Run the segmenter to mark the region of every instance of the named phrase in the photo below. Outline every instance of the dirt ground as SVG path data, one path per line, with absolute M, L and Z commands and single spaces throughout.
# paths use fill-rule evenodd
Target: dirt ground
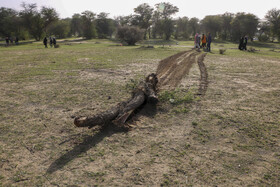
M 191 68 L 194 63 L 203 64 L 204 57 L 206 56 L 206 53 L 201 53 L 200 51 L 194 50 L 190 50 L 188 51 L 184 51 L 176 54 L 160 61 L 158 66 L 157 69 L 156 73 L 159 80 L 158 87 L 167 89 L 173 89 L 177 87 L 181 82 L 181 81 L 189 72 Z M 207 78 L 205 68 L 203 72 L 201 68 L 200 67 L 201 73 L 201 77 Z M 206 81 L 208 80 L 204 80 L 204 82 Z
M 160 59 L 143 60 L 144 56 L 129 64 L 121 64 L 116 68 L 88 68 L 67 70 L 58 68 L 49 75 L 45 72 L 39 72 L 35 79 L 15 76 L 21 71 L 20 63 L 14 65 L 14 69 L 6 70 L 2 67 L 0 90 L 0 115 L 1 119 L 0 134 L 0 186 L 279 186 L 280 178 L 280 58 L 259 56 L 240 52 L 240 56 L 212 54 L 206 56 L 203 63 L 195 63 L 190 66 L 188 74 L 177 87 L 177 91 L 184 94 L 191 92 L 194 99 L 190 102 L 178 104 L 163 100 L 154 108 L 141 113 L 130 121 L 132 128 L 128 133 L 114 127 L 98 128 L 92 130 L 77 128 L 73 125 L 73 116 L 80 114 L 91 114 L 105 109 L 130 96 L 125 87 L 137 74 L 139 79 L 152 72 L 156 72 Z M 91 62 L 91 58 L 81 57 L 74 62 L 86 64 Z M 35 66 L 36 59 L 28 65 Z M 6 77 L 13 77 L 9 81 Z

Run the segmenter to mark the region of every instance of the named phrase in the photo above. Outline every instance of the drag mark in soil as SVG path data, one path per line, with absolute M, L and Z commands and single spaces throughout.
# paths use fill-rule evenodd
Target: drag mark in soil
M 175 88 L 181 81 L 189 72 L 193 64 L 196 62 L 198 63 L 201 75 L 200 84 L 198 92 L 199 95 L 204 95 L 206 92 L 208 83 L 207 79 L 208 77 L 206 68 L 203 62 L 204 59 L 206 55 L 206 53 L 202 53 L 198 50 L 193 49 L 195 50 L 184 51 L 174 55 L 162 60 L 159 64 L 157 70 L 157 74 L 159 82 L 159 87 L 162 88 L 164 87 Z
M 205 54 L 198 57 L 198 64 L 200 71 L 201 76 L 200 81 L 198 92 L 198 94 L 204 96 L 206 93 L 208 85 L 208 75 L 206 67 L 204 63 L 203 64 L 204 57 L 207 55 Z

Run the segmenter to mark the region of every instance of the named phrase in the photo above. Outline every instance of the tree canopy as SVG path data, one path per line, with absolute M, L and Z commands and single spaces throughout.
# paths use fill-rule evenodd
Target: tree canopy
M 118 16 L 113 19 L 109 17 L 109 13 L 101 12 L 98 14 L 88 10 L 74 14 L 71 18 L 63 19 L 59 18 L 59 15 L 55 8 L 43 6 L 39 9 L 35 3 L 30 4 L 26 3 L 21 4 L 22 9 L 18 11 L 10 8 L 0 7 L 0 37 L 18 37 L 22 39 L 32 38 L 36 40 L 39 40 L 46 36 L 54 36 L 61 38 L 74 36 L 83 37 L 87 39 L 96 38 L 107 38 L 116 37 L 118 27 L 131 26 L 137 27 L 144 31 L 144 39 L 157 38 L 168 40 L 172 38 L 188 40 L 192 38 L 197 33 L 211 33 L 214 39 L 238 41 L 241 37 L 246 35 L 252 39 L 257 36 L 262 41 L 274 40 L 276 37 L 280 42 L 280 10 L 276 9 L 272 9 L 268 11 L 264 19 L 259 19 L 255 14 L 240 12 L 235 14 L 228 12 L 217 15 L 209 15 L 200 20 L 194 17 L 182 17 L 174 18 L 179 9 L 178 7 L 168 2 L 154 4 L 154 7 L 146 3 L 141 4 L 134 8 L 134 13 L 129 15 Z

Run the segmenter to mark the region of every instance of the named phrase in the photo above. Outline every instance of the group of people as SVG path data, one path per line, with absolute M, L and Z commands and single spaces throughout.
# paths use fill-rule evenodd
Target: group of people
M 9 46 L 11 42 L 12 45 L 13 44 L 13 40 L 14 42 L 13 37 L 8 37 L 8 35 L 5 39 L 6 43 L 6 46 Z M 17 36 L 15 39 L 15 44 L 18 45 L 19 44 L 19 40 Z
M 211 35 L 209 32 L 207 36 L 204 34 L 200 35 L 199 33 L 196 33 L 194 40 L 195 48 L 199 48 L 198 49 L 202 48 L 206 50 L 207 52 L 211 52 L 211 44 L 212 40 Z
M 241 37 L 239 44 L 239 50 L 247 50 L 247 46 L 248 38 L 247 36 L 242 36 L 244 37 Z
M 202 48 L 206 50 L 207 52 L 211 52 L 211 44 L 212 40 L 210 32 L 207 36 L 204 34 L 201 35 L 198 33 L 197 32 L 194 38 L 194 47 L 199 49 Z M 247 46 L 248 38 L 247 36 L 242 36 L 244 37 L 241 37 L 239 44 L 239 50 L 247 50 Z
M 55 37 L 49 37 L 49 43 L 52 48 L 53 45 L 56 46 L 56 41 Z M 45 48 L 48 48 L 48 40 L 46 36 L 43 41 L 43 43 L 45 46 Z

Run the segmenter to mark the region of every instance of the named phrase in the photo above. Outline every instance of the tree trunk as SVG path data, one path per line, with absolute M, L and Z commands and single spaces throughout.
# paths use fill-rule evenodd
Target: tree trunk
M 98 125 L 102 126 L 110 122 L 112 122 L 117 125 L 120 126 L 124 126 L 124 125 L 127 120 L 135 110 L 145 103 L 148 102 L 154 103 L 158 102 L 158 99 L 156 93 L 156 88 L 158 81 L 157 77 L 155 74 L 151 74 L 146 77 L 146 78 L 145 82 L 141 82 L 135 90 L 133 91 L 132 96 L 129 100 L 122 102 L 118 104 L 114 107 L 108 110 L 92 116 L 84 117 L 76 117 L 74 120 L 74 124 L 78 127 L 86 127 L 91 128 Z

